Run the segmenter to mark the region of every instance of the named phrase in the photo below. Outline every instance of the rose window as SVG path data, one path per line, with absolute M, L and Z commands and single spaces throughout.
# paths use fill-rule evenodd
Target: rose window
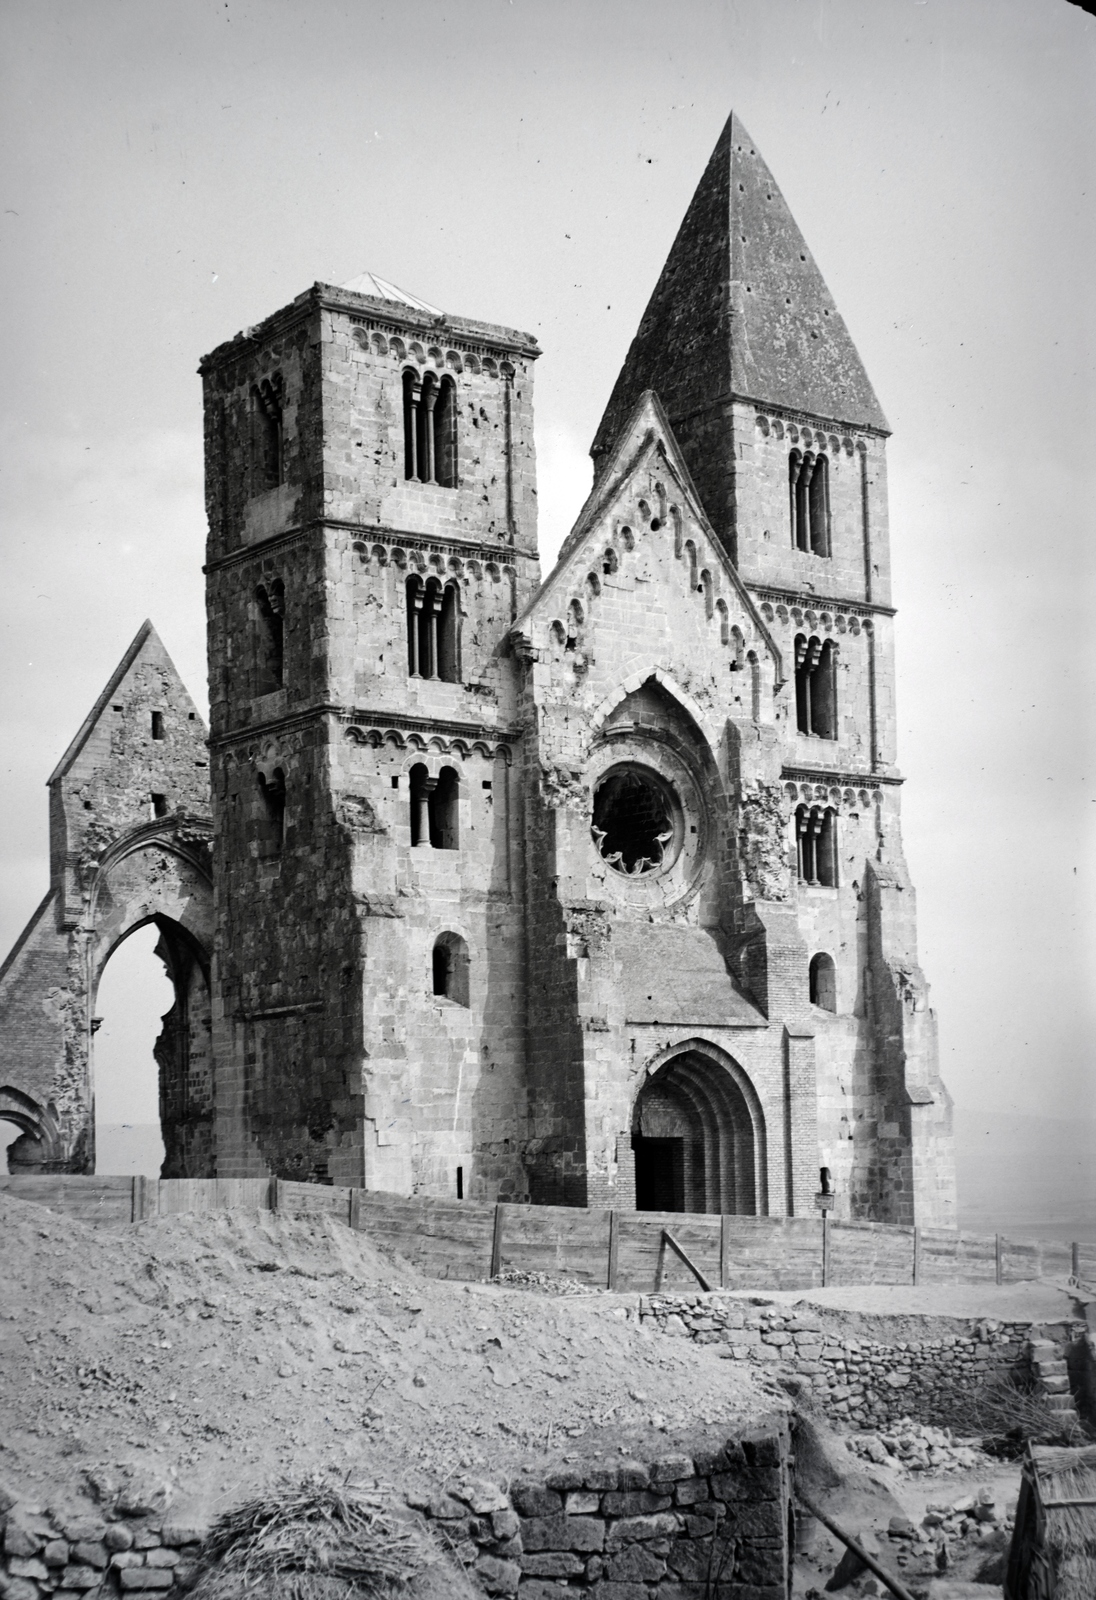
M 592 834 L 599 853 L 609 866 L 621 874 L 635 876 L 656 872 L 670 865 L 675 856 L 679 830 L 675 821 L 679 810 L 672 790 L 652 773 L 629 767 L 612 771 L 605 776 L 595 792 Z

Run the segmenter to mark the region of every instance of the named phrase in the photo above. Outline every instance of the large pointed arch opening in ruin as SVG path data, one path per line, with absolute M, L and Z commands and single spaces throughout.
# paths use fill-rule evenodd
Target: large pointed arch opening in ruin
M 747 1075 L 723 1049 L 699 1038 L 683 1044 L 651 1071 L 635 1102 L 632 1126 L 632 1147 L 635 1158 L 636 1210 L 731 1213 L 759 1216 L 767 1211 L 764 1119 L 760 1103 Z
M 142 1172 L 153 1177 L 209 1176 L 213 1166 L 211 1024 L 208 954 L 192 932 L 169 916 L 155 915 L 137 920 L 114 942 L 100 965 L 92 998 L 90 1079 L 94 1100 L 94 1167 L 100 1173 Z

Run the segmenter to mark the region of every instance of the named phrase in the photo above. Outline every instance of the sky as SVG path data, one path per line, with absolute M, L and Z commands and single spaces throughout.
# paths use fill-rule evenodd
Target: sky
M 534 380 L 543 560 L 550 563 L 590 487 L 589 443 L 659 270 L 728 113 L 737 110 L 787 199 L 859 348 L 894 433 L 889 452 L 905 842 L 919 903 L 921 957 L 939 1017 L 943 1075 L 961 1106 L 1035 1116 L 1095 1116 L 1093 654 L 1090 643 L 1096 491 L 1096 313 L 1090 275 L 1096 254 L 1096 19 L 1063 0 L 676 0 L 672 8 L 652 0 L 262 0 L 8 0 L 0 10 L 1 311 L 6 380 L 0 391 L 0 747 L 5 821 L 0 837 L 0 946 L 12 942 L 48 886 L 46 777 L 145 616 L 151 616 L 197 702 L 205 707 L 200 356 L 319 280 L 338 284 L 368 269 L 450 312 L 528 329 L 544 347 Z M 162 990 L 149 980 L 145 1009 L 160 1010 Z

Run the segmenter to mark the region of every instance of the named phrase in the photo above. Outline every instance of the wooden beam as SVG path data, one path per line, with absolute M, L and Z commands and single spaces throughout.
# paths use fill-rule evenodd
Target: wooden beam
M 695 1276 L 701 1287 L 706 1292 L 710 1292 L 712 1287 L 707 1279 L 670 1232 L 664 1229 L 662 1233 L 663 1241 L 671 1247 L 676 1254 Z
M 619 1238 L 619 1222 L 618 1213 L 615 1209 L 609 1211 L 609 1229 L 607 1279 L 607 1289 L 612 1291 L 617 1289 Z
M 501 1269 L 501 1260 L 503 1229 L 503 1206 L 500 1202 L 495 1204 L 491 1253 L 490 1278 L 494 1279 L 498 1276 Z
M 858 1541 L 825 1513 L 800 1487 L 795 1491 L 801 1504 L 838 1538 L 846 1547 L 856 1555 L 873 1574 L 881 1580 L 898 1600 L 914 1600 L 912 1593 L 900 1580 L 891 1574 L 861 1546 Z

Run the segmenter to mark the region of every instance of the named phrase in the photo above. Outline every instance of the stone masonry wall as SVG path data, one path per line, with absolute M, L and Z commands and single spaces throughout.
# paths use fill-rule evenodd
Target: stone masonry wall
M 641 1319 L 669 1335 L 724 1345 L 727 1357 L 793 1374 L 809 1385 L 813 1400 L 832 1418 L 871 1428 L 906 1416 L 944 1426 L 955 1424 L 958 1402 L 968 1405 L 972 1394 L 992 1379 L 1024 1366 L 1029 1324 L 982 1319 L 934 1338 L 916 1338 L 885 1342 L 848 1334 L 807 1307 L 752 1306 L 737 1298 L 698 1295 L 646 1296 L 640 1302 Z
M 518 1479 L 506 1493 L 492 1481 L 456 1480 L 447 1493 L 410 1499 L 410 1503 L 431 1519 L 485 1593 L 528 1600 L 559 1600 L 560 1592 L 586 1594 L 593 1600 L 773 1600 L 785 1600 L 789 1568 L 789 1462 L 787 1438 L 777 1435 L 742 1440 L 644 1463 L 633 1460 L 566 1466 L 540 1479 Z
M 37 1600 L 47 1595 L 95 1600 L 113 1600 L 120 1595 L 169 1596 L 185 1593 L 194 1579 L 200 1545 L 208 1529 L 164 1511 L 161 1494 L 143 1495 L 139 1486 L 114 1487 L 122 1490 L 96 1510 L 70 1515 L 15 1496 L 0 1486 L 0 1594 L 7 1600 Z

